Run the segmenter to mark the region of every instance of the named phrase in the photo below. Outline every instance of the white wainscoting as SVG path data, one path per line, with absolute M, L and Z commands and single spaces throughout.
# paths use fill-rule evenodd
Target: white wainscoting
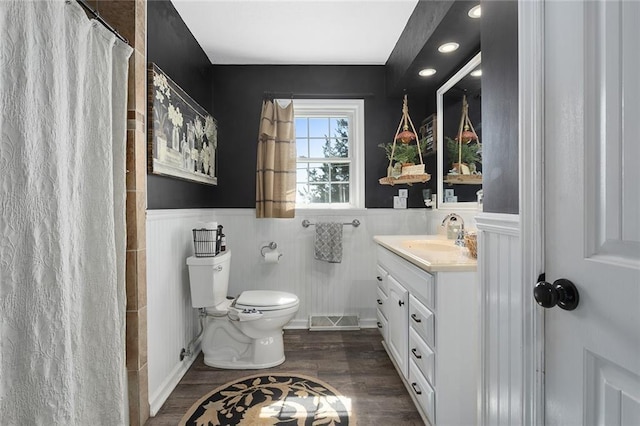
M 522 424 L 523 412 L 524 358 L 526 357 L 524 343 L 523 317 L 529 308 L 532 296 L 523 292 L 521 268 L 520 222 L 518 215 L 482 213 L 475 217 L 479 234 L 478 263 L 481 286 L 481 352 L 482 373 L 479 393 L 481 425 L 505 425 Z
M 202 222 L 216 221 L 224 227 L 228 247 L 232 254 L 229 294 L 236 295 L 245 290 L 256 289 L 280 290 L 295 293 L 300 299 L 300 309 L 288 328 L 307 328 L 309 315 L 351 314 L 359 316 L 362 327 L 376 327 L 375 297 L 375 269 L 376 261 L 374 235 L 397 234 L 405 235 L 434 233 L 447 211 L 376 209 L 322 211 L 298 210 L 295 219 L 256 219 L 254 209 L 186 209 L 182 210 L 148 210 L 147 215 L 147 267 L 149 392 L 152 416 L 156 413 L 189 367 L 194 357 L 179 361 L 179 353 L 199 331 L 197 311 L 191 307 L 187 266 L 184 260 L 193 253 L 191 229 Z M 305 218 L 312 222 L 331 221 L 350 222 L 357 218 L 361 223 L 360 227 L 345 226 L 343 234 L 343 261 L 339 264 L 331 264 L 315 260 L 313 255 L 314 227 L 303 228 L 301 224 Z M 260 248 L 273 240 L 283 255 L 279 264 L 265 264 L 260 254 Z M 473 227 L 473 212 L 460 212 L 469 227 Z
M 199 347 L 195 348 L 193 356 L 180 361 L 180 351 L 199 333 L 199 324 L 196 310 L 191 307 L 188 274 L 185 258 L 193 254 L 192 235 L 191 230 L 200 222 L 213 220 L 213 210 L 201 209 L 202 210 L 147 210 L 147 338 L 149 399 L 151 415 L 155 415 L 193 362 L 199 351 Z

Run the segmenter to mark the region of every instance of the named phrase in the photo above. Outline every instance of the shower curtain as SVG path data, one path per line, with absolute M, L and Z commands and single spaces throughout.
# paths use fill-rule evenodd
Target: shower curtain
M 127 69 L 131 48 L 117 39 L 101 25 L 88 19 L 77 2 L 3 0 L 0 6 L 0 262 L 0 424 L 75 425 L 120 425 L 128 423 L 125 359 L 125 177 Z

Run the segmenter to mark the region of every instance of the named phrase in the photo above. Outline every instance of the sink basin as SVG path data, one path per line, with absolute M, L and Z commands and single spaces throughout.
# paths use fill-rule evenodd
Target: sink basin
M 374 236 L 374 240 L 380 245 L 422 269 L 428 272 L 452 272 L 475 271 L 477 267 L 477 260 L 469 256 L 468 249 L 455 245 L 455 240 L 446 239 L 443 235 L 423 235 L 415 234 L 413 235 L 384 235 Z
M 424 239 L 419 240 L 406 240 L 401 242 L 401 247 L 412 250 L 438 251 L 439 252 L 459 252 L 460 247 L 454 245 L 453 240 L 444 240 Z

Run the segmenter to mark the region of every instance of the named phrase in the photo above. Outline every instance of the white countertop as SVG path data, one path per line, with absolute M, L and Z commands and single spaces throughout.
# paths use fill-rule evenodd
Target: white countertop
M 449 240 L 443 235 L 378 235 L 373 237 L 375 242 L 422 269 L 428 272 L 465 272 L 477 270 L 477 259 L 471 257 L 467 248 L 459 247 L 454 244 L 455 240 Z

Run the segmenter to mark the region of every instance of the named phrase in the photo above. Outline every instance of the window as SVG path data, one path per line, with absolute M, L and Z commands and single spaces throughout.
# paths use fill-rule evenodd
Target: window
M 364 208 L 363 170 L 364 144 L 364 100 L 299 100 L 295 99 L 294 104 L 297 153 L 296 208 Z

